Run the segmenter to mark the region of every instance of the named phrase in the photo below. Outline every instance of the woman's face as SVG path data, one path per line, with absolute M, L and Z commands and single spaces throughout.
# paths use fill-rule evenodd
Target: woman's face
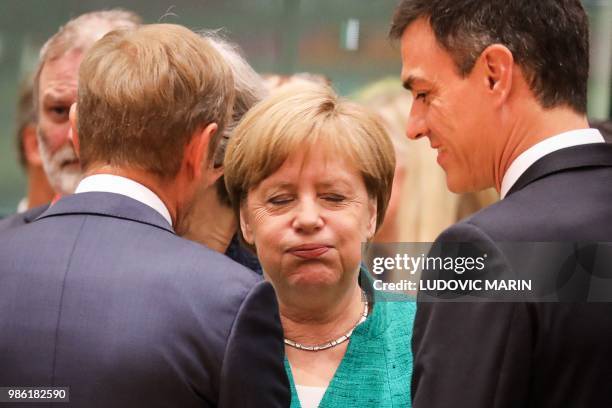
M 267 276 L 279 292 L 288 289 L 313 289 L 335 285 L 350 285 L 359 269 L 361 257 L 361 244 L 373 236 L 376 225 L 376 202 L 369 197 L 362 177 L 356 168 L 337 154 L 326 154 L 326 150 L 319 146 L 313 146 L 306 152 L 292 154 L 277 171 L 265 179 L 255 188 L 249 191 L 246 200 L 241 209 L 241 226 L 245 239 L 256 247 L 259 259 Z

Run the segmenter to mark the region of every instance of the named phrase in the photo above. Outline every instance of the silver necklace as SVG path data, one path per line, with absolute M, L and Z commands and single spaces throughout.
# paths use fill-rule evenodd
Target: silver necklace
M 368 302 L 366 299 L 364 302 L 364 309 L 361 315 L 359 320 L 348 332 L 341 336 L 333 340 L 316 345 L 311 346 L 302 344 L 286 338 L 284 338 L 284 343 L 289 346 L 300 350 L 311 351 L 315 352 L 325 350 L 339 345 L 347 341 L 351 336 L 355 328 L 360 324 L 365 321 L 368 315 Z

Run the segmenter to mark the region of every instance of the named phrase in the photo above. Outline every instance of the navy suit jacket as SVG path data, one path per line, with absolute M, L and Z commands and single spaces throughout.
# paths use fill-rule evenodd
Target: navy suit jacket
M 49 208 L 49 204 L 46 204 L 27 210 L 21 213 L 16 213 L 8 216 L 0 220 L 0 231 L 28 224 L 33 221 L 44 212 Z
M 274 289 L 253 272 L 231 261 L 223 255 L 178 237 L 160 214 L 142 203 L 119 194 L 92 192 L 65 196 L 35 221 L 0 233 L 0 386 L 70 386 L 70 407 L 288 407 L 290 396 L 283 361 L 284 356 L 283 337 Z
M 412 387 L 414 408 L 467 407 L 471 408 L 568 407 L 612 407 L 612 303 L 565 302 L 561 303 L 440 303 L 420 302 L 417 309 L 413 338 L 414 369 Z M 484 242 L 490 262 L 525 273 L 542 274 L 541 268 L 535 268 L 537 256 L 520 259 L 511 256 L 498 246 L 500 242 L 612 242 L 612 146 L 601 143 L 566 148 L 543 157 L 526 170 L 504 199 L 444 231 L 436 242 Z M 602 246 L 598 256 L 608 283 L 612 278 L 612 252 L 608 243 L 607 250 Z M 584 275 L 587 290 L 594 290 L 595 275 Z M 508 264 L 510 260 L 521 263 L 522 269 Z

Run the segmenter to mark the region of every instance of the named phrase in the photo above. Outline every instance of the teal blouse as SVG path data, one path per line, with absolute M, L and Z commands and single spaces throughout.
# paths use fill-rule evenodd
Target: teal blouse
M 324 408 L 347 407 L 375 407 L 379 408 L 394 407 L 411 407 L 410 388 L 413 361 L 411 350 L 411 338 L 416 305 L 413 300 L 393 301 L 377 300 L 369 316 L 363 323 L 356 327 L 350 339 L 346 352 L 319 405 Z M 291 393 L 291 408 L 301 408 L 289 363 L 285 358 L 285 368 L 290 381 Z

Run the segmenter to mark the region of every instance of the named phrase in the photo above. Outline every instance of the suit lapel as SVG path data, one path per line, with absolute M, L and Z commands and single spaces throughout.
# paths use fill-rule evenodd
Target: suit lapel
M 519 178 L 509 191 L 507 196 L 523 188 L 529 184 L 541 178 L 551 174 L 563 171 L 582 168 L 597 167 L 612 167 L 612 145 L 601 143 L 595 143 L 565 148 L 549 154 L 540 159 L 530 166 Z
M 45 204 L 31 209 L 23 213 L 23 218 L 25 224 L 29 223 L 33 221 L 46 211 L 49 207 L 49 204 Z
M 70 195 L 64 197 L 54 204 L 46 211 L 36 219 L 42 219 L 50 217 L 73 214 L 90 215 L 97 215 L 123 219 L 146 224 L 163 229 L 169 232 L 174 233 L 172 228 L 162 215 L 149 206 L 131 198 L 119 194 L 103 192 L 89 192 Z

